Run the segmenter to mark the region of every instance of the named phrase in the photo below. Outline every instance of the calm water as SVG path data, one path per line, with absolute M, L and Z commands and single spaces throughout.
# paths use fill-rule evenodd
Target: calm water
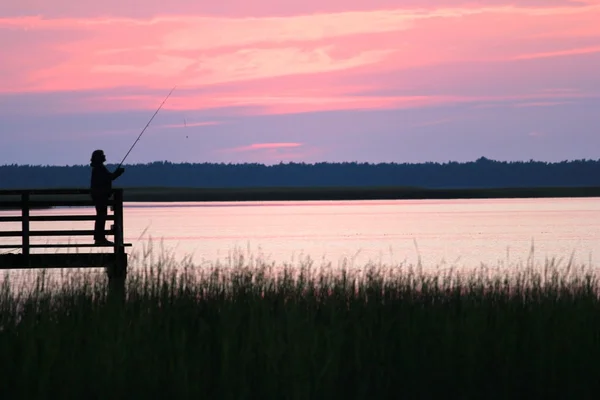
M 196 262 L 224 260 L 236 249 L 269 261 L 297 263 L 299 258 L 309 256 L 319 264 L 324 260 L 337 264 L 345 259 L 357 265 L 370 261 L 386 263 L 417 263 L 420 256 L 423 267 L 448 266 L 474 267 L 483 263 L 494 266 L 526 262 L 533 245 L 535 263 L 543 262 L 545 258 L 561 258 L 567 261 L 573 253 L 576 262 L 595 265 L 600 253 L 600 198 L 580 199 L 499 199 L 463 200 L 362 201 L 260 202 L 228 203 L 127 203 L 125 211 L 125 237 L 140 252 L 151 237 L 156 247 L 161 240 L 166 248 L 174 251 L 177 259 L 191 253 Z M 64 223 L 36 223 L 31 229 L 91 229 L 91 222 L 68 222 Z M 93 214 L 92 208 L 54 210 L 49 213 Z M 3 223 L 0 230 L 18 229 L 18 224 Z M 15 243 L 13 239 L 0 238 L 2 243 Z M 71 238 L 73 242 L 91 240 L 83 239 Z M 50 241 L 42 238 L 41 243 Z

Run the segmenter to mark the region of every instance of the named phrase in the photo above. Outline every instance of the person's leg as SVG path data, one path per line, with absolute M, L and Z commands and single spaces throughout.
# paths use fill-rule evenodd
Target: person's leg
M 107 201 L 101 200 L 96 200 L 95 203 L 96 212 L 96 216 L 94 234 L 94 241 L 105 241 L 106 239 L 104 233 L 107 216 L 108 210 L 108 206 Z

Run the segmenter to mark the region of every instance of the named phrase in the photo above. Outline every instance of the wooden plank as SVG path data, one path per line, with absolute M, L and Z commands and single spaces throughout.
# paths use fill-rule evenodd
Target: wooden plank
M 92 192 L 89 188 L 50 188 L 46 189 L 16 189 L 0 190 L 0 196 L 20 196 L 24 194 L 35 195 L 88 195 Z M 112 191 L 113 194 L 117 192 L 121 192 L 124 190 L 121 188 L 113 188 Z
M 30 231 L 29 234 L 30 237 L 35 236 L 41 237 L 60 236 L 94 236 L 94 230 L 39 230 L 37 231 Z M 20 237 L 23 235 L 22 231 L 0 231 L 0 237 Z M 112 235 L 113 232 L 110 230 L 105 230 L 104 233 L 106 235 Z
M 8 254 L 0 255 L 0 270 L 15 269 L 30 269 L 53 268 L 104 268 L 117 261 L 117 257 L 121 257 L 121 262 L 127 262 L 127 253 L 114 254 L 112 253 L 87 253 L 65 254 L 54 254 L 29 254 L 28 260 L 21 254 Z
M 36 195 L 77 195 L 90 194 L 90 189 L 78 188 L 59 188 L 55 189 L 18 189 L 0 190 L 0 196 L 5 195 L 21 195 L 25 194 Z
M 95 221 L 95 215 L 37 215 L 35 216 L 30 216 L 29 218 L 30 222 L 37 221 L 43 221 L 47 222 L 52 221 Z M 0 216 L 0 222 L 22 222 L 22 216 Z M 114 221 L 115 218 L 113 214 L 107 215 L 107 221 Z
M 89 195 L 92 191 L 88 188 L 48 188 L 46 189 L 16 189 L 0 190 L 0 196 L 7 195 L 21 195 L 25 194 L 36 195 Z M 121 188 L 113 188 L 112 193 L 124 190 Z
M 40 209 L 56 207 L 90 207 L 94 205 L 91 200 L 62 200 L 64 199 L 56 200 L 50 200 L 47 199 L 43 200 L 30 200 L 29 204 L 32 210 L 38 208 Z M 0 209 L 21 210 L 21 201 L 11 200 L 13 201 L 0 201 Z M 114 200 L 110 200 L 106 203 L 110 206 L 114 205 Z
M 59 243 L 55 244 L 51 243 L 49 244 L 30 244 L 29 247 L 33 249 L 64 249 L 80 247 L 115 247 L 111 244 L 105 244 L 83 243 L 70 243 L 72 244 L 64 243 Z M 24 246 L 20 244 L 0 244 L 0 249 L 19 249 Z M 123 247 L 130 247 L 133 245 L 130 243 L 123 243 Z
M 115 247 L 111 245 L 88 243 L 75 243 L 73 244 L 30 244 L 29 247 L 32 248 L 41 248 L 39 249 L 48 248 L 73 248 L 96 247 Z M 9 245 L 11 244 L 4 244 L 0 245 L 0 249 L 19 249 L 24 246 L 20 244 Z M 124 243 L 122 247 L 132 247 L 132 243 Z

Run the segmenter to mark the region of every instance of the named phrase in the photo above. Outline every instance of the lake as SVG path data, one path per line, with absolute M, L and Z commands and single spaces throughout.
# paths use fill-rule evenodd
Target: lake
M 125 203 L 125 240 L 133 244 L 134 251 L 142 251 L 151 238 L 155 247 L 159 247 L 159 241 L 179 259 L 191 253 L 197 265 L 223 260 L 236 251 L 268 261 L 297 264 L 301 258 L 308 256 L 318 265 L 329 261 L 335 266 L 345 260 L 360 267 L 369 261 L 386 264 L 417 264 L 420 258 L 423 268 L 446 267 L 475 267 L 483 264 L 497 266 L 527 263 L 533 249 L 534 263 L 543 263 L 546 258 L 562 259 L 566 263 L 572 255 L 576 263 L 591 265 L 600 254 L 600 198 L 546 198 L 542 199 L 504 199 L 345 201 L 177 203 Z M 32 229 L 91 229 L 92 222 L 43 223 L 32 223 Z M 31 213 L 78 214 L 93 214 L 92 208 L 72 208 Z M 18 224 L 4 223 L 0 230 L 20 229 Z M 0 238 L 1 243 L 15 243 L 14 239 Z M 92 240 L 72 238 L 72 242 Z M 45 238 L 34 242 L 50 242 Z M 2 215 L 11 215 L 7 210 Z

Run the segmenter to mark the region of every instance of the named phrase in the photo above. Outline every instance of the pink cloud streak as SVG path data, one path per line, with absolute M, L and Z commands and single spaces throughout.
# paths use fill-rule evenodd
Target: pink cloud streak
M 267 143 L 255 143 L 250 145 L 219 149 L 213 152 L 226 162 L 238 162 L 242 153 L 245 160 L 249 162 L 258 162 L 266 164 L 304 160 L 324 154 L 327 150 L 322 147 L 318 147 L 296 142 L 271 142 Z
M 537 53 L 527 54 L 515 57 L 515 59 L 535 59 L 540 58 L 559 57 L 573 55 L 600 53 L 600 46 L 593 46 L 591 47 L 577 48 L 571 49 Z
M 401 109 L 431 107 L 455 104 L 513 104 L 518 107 L 533 106 L 546 106 L 564 104 L 580 99 L 600 98 L 600 94 L 594 95 L 571 90 L 547 91 L 516 95 L 496 95 L 484 96 L 450 95 L 404 96 L 362 96 L 349 94 L 340 88 L 331 87 L 333 96 L 326 96 L 326 93 L 309 91 L 303 93 L 300 89 L 296 95 L 282 95 L 275 92 L 267 93 L 263 96 L 253 96 L 243 93 L 214 94 L 209 96 L 193 94 L 173 94 L 162 109 L 177 111 L 216 109 L 226 107 L 239 107 L 246 110 L 251 109 L 252 114 L 277 114 L 302 113 L 320 111 L 351 110 Z M 140 95 L 138 96 L 120 96 L 101 97 L 89 104 L 89 110 L 115 111 L 121 109 L 136 109 L 143 110 L 156 108 L 161 102 L 164 96 L 158 95 Z
M 227 151 L 234 152 L 242 152 L 262 150 L 284 149 L 291 148 L 295 148 L 299 147 L 303 145 L 302 143 L 288 142 L 282 143 L 260 143 L 252 144 L 248 146 L 243 146 L 225 150 Z
M 203 12 L 190 2 L 177 2 L 177 9 L 190 9 L 189 14 L 160 15 L 159 8 L 153 17 L 136 17 L 133 12 L 122 16 L 106 13 L 100 18 L 76 18 L 68 15 L 67 8 L 56 18 L 33 15 L 0 18 L 0 30 L 10 30 L 11 41 L 4 43 L 6 58 L 0 66 L 0 74 L 8 79 L 0 80 L 0 93 L 46 92 L 82 90 L 110 90 L 121 87 L 131 87 L 131 95 L 90 96 L 74 106 L 83 110 L 107 110 L 122 107 L 133 109 L 151 109 L 157 106 L 158 97 L 136 93 L 135 87 L 164 90 L 177 83 L 181 88 L 204 90 L 226 85 L 229 89 L 203 94 L 175 95 L 164 107 L 174 110 L 256 106 L 260 113 L 291 113 L 329 110 L 421 107 L 444 104 L 507 100 L 501 95 L 476 96 L 460 94 L 409 94 L 361 96 L 356 94 L 367 87 L 373 91 L 387 89 L 389 82 L 377 79 L 378 74 L 426 68 L 443 69 L 446 64 L 463 63 L 467 69 L 470 63 L 528 62 L 569 56 L 589 56 L 600 52 L 600 27 L 600 3 L 596 1 L 579 2 L 555 1 L 544 7 L 525 1 L 510 4 L 497 0 L 469 6 L 450 1 L 439 7 L 433 1 L 418 7 L 409 2 L 400 9 L 388 2 L 369 7 L 365 3 L 358 7 L 311 13 L 276 12 L 269 16 L 249 17 Z M 416 82 L 397 73 L 394 84 L 398 88 L 424 87 L 428 82 Z M 540 102 L 540 95 L 514 95 L 514 101 Z M 356 74 L 374 77 L 367 86 L 354 81 Z M 562 93 L 550 98 L 560 102 L 571 95 Z M 259 1 L 256 9 L 266 9 L 267 4 Z M 82 5 L 76 12 L 82 16 L 86 9 Z M 289 82 L 282 86 L 281 81 L 267 82 L 279 78 Z M 9 10 L 15 14 L 19 8 L 13 5 Z M 22 8 L 26 13 L 29 3 L 24 2 Z

